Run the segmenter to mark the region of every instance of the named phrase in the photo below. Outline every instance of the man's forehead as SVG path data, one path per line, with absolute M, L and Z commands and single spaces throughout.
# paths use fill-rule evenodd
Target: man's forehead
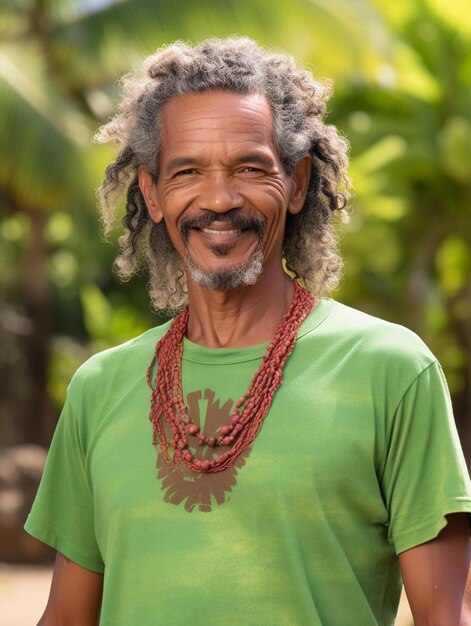
M 209 91 L 204 93 L 187 94 L 171 98 L 164 106 L 162 114 L 162 130 L 167 133 L 177 129 L 185 130 L 185 126 L 190 128 L 194 125 L 197 129 L 199 124 L 213 124 L 218 122 L 230 124 L 245 123 L 261 124 L 272 129 L 273 121 L 271 108 L 263 94 L 242 94 L 226 91 Z
M 161 121 L 161 137 L 160 166 L 169 167 L 169 163 L 177 159 L 199 158 L 208 159 L 215 150 L 230 151 L 234 158 L 241 154 L 259 152 L 272 161 L 277 159 L 273 129 L 273 118 L 270 105 L 262 94 L 242 94 L 225 91 L 211 91 L 198 94 L 190 94 L 174 97 L 165 104 Z

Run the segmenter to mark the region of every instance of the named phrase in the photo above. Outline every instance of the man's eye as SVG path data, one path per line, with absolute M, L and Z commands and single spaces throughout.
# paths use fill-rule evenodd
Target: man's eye
M 263 171 L 258 168 L 249 166 L 248 167 L 244 167 L 242 170 L 243 173 L 261 173 L 259 172 Z
M 175 176 L 182 176 L 194 174 L 197 172 L 195 171 L 197 170 L 189 168 L 191 169 L 186 169 L 179 171 L 175 173 Z

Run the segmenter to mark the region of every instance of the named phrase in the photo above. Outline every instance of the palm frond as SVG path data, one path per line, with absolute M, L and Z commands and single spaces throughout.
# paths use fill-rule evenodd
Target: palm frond
M 0 87 L 1 145 L 0 184 L 21 201 L 39 207 L 52 209 L 61 205 L 67 196 L 83 195 L 78 177 L 83 169 L 83 154 L 86 150 L 91 135 L 91 131 L 83 116 L 46 78 L 39 54 L 32 54 L 33 50 L 12 51 L 5 48 L 0 49 Z
M 91 85 L 102 84 L 104 75 L 114 78 L 139 63 L 142 56 L 175 39 L 197 41 L 212 36 L 225 36 L 236 33 L 253 37 L 265 45 L 290 51 L 302 62 L 314 63 L 316 72 L 338 78 L 348 75 L 374 75 L 383 64 L 388 48 L 388 36 L 377 13 L 366 0 L 293 0 L 289 4 L 281 0 L 228 0 L 222 2 L 207 0 L 191 3 L 186 0 L 161 0 L 158 4 L 151 0 L 124 0 L 112 4 L 99 11 L 81 16 L 66 23 L 59 24 L 51 31 L 51 42 L 65 66 L 73 67 L 78 82 L 88 81 Z

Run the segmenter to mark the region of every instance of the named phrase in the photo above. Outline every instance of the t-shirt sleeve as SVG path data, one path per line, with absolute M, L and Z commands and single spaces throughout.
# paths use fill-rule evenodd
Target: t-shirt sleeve
M 80 441 L 78 425 L 69 392 L 67 400 L 58 423 L 51 445 L 42 479 L 31 511 L 25 525 L 25 529 L 28 533 L 62 553 L 71 560 L 88 569 L 98 572 L 104 572 L 104 565 L 96 539 L 94 527 L 94 506 L 92 489 L 87 474 L 83 447 Z
M 395 413 L 381 483 L 384 497 L 389 514 L 389 538 L 396 554 L 435 538 L 446 525 L 445 516 L 452 513 L 471 512 L 471 491 L 469 477 L 455 425 L 448 388 L 440 365 L 435 361 L 418 376 L 406 391 Z

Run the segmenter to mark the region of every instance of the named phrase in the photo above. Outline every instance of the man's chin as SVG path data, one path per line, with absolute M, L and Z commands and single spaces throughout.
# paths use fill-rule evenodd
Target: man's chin
M 233 267 L 221 269 L 207 270 L 198 266 L 188 253 L 184 259 L 184 263 L 189 276 L 194 283 L 206 289 L 226 291 L 255 284 L 263 270 L 263 252 L 259 250 L 246 262 Z

